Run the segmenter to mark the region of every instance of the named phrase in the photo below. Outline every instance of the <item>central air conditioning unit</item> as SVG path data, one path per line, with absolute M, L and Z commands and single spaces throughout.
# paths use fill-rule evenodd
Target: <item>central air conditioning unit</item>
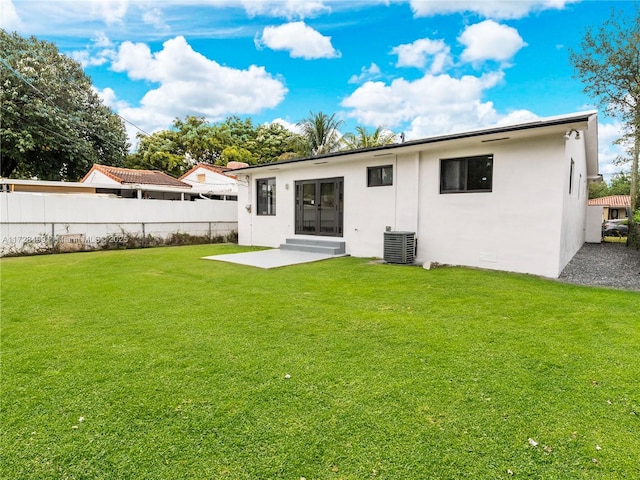
M 401 264 L 413 264 L 415 260 L 416 241 L 414 232 L 389 231 L 391 232 L 384 232 L 384 261 L 388 263 Z

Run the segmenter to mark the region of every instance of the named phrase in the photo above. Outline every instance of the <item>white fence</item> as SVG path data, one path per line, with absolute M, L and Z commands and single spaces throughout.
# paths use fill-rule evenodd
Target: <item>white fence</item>
M 0 256 L 19 255 L 39 253 L 79 251 L 110 248 L 141 247 L 170 244 L 211 243 L 237 240 L 237 202 L 216 200 L 178 201 L 127 199 L 116 197 L 86 194 L 63 194 L 4 192 L 0 194 Z

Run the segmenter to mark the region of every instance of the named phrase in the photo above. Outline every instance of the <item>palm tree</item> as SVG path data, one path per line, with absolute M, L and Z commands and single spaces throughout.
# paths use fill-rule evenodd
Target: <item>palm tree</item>
M 350 150 L 364 148 L 386 145 L 394 143 L 396 135 L 382 126 L 378 126 L 372 133 L 369 133 L 366 128 L 357 125 L 356 129 L 356 133 L 348 133 L 343 136 L 342 141 L 346 150 Z
M 339 149 L 341 138 L 338 128 L 343 124 L 342 120 L 337 120 L 334 113 L 330 117 L 322 112 L 316 113 L 310 112 L 310 116 L 296 125 L 301 128 L 301 133 L 304 143 L 300 148 L 304 153 L 312 156 L 334 152 Z

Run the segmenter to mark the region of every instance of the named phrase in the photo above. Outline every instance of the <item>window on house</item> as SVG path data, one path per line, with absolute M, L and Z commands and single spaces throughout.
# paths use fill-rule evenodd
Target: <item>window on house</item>
M 440 193 L 488 192 L 492 192 L 493 155 L 483 155 L 481 156 L 467 157 L 441 160 Z
M 572 194 L 573 188 L 573 181 L 574 173 L 575 163 L 573 159 L 571 159 L 570 167 L 569 184 L 569 194 Z
M 370 167 L 367 168 L 367 187 L 382 186 L 387 186 L 393 184 L 393 165 L 384 165 L 386 166 Z
M 258 179 L 256 183 L 257 189 L 257 215 L 276 215 L 276 187 L 275 178 Z

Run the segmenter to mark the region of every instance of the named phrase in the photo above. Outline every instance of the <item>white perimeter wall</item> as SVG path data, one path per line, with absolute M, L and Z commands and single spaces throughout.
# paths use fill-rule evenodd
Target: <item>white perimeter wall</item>
M 295 180 L 344 177 L 344 237 L 347 254 L 361 257 L 383 257 L 384 229 L 416 232 L 418 241 L 417 260 L 536 274 L 554 278 L 585 241 L 586 171 L 582 140 L 571 140 L 567 150 L 563 134 L 551 135 L 483 144 L 478 141 L 426 147 L 421 151 L 399 155 L 373 156 L 356 160 L 343 159 L 327 164 L 314 166 L 312 162 L 284 165 L 276 170 L 255 171 L 248 177 L 240 172 L 239 193 L 239 244 L 278 247 L 287 238 L 337 238 L 294 235 Z M 484 154 L 494 154 L 493 192 L 484 193 L 440 194 L 440 159 Z M 256 216 L 255 182 L 258 178 L 276 177 L 276 216 Z M 394 165 L 394 182 L 393 186 L 367 187 L 367 166 Z M 573 194 L 567 193 L 571 155 L 575 161 Z
M 587 212 L 585 241 L 589 243 L 602 243 L 602 230 L 603 206 L 595 206 L 587 206 Z
M 98 240 L 106 235 L 121 234 L 125 232 L 140 232 L 141 224 L 148 224 L 146 234 L 165 236 L 171 233 L 187 233 L 193 235 L 225 235 L 237 229 L 238 202 L 212 200 L 178 201 L 130 199 L 86 194 L 59 194 L 16 192 L 2 192 L 0 196 L 0 240 L 3 253 L 8 248 L 20 249 L 23 243 L 41 240 L 52 233 L 51 224 L 55 224 L 53 228 L 54 235 L 73 234 L 82 235 L 87 244 L 94 246 Z

